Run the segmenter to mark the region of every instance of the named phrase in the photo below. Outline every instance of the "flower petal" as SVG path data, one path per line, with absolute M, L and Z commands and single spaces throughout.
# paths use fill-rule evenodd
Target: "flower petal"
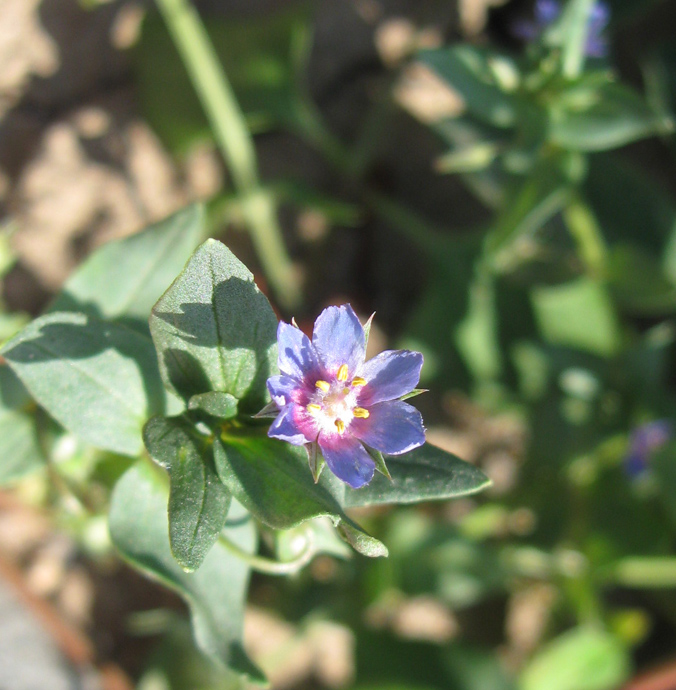
M 367 406 L 386 401 L 394 400 L 414 389 L 419 381 L 423 358 L 422 353 L 405 350 L 389 350 L 381 353 L 364 364 L 357 373 L 368 382 L 359 392 L 358 400 L 360 405 Z
M 365 353 L 365 337 L 363 328 L 351 306 L 347 304 L 339 307 L 332 306 L 324 310 L 318 317 L 315 322 L 313 334 L 313 344 L 320 358 L 328 373 L 335 374 L 342 364 L 347 364 L 349 375 L 353 376 L 359 366 L 364 363 Z
M 321 433 L 318 440 L 321 452 L 330 470 L 341 480 L 353 488 L 359 488 L 370 482 L 373 477 L 375 469 L 375 463 L 363 446 L 359 441 L 348 433 L 340 434 L 329 434 Z
M 279 375 L 268 378 L 267 382 L 267 386 L 271 396 L 275 403 L 281 408 L 293 402 L 301 404 L 305 401 L 302 399 L 304 388 L 303 384 L 295 378 L 285 375 Z
M 278 348 L 278 362 L 279 368 L 282 373 L 302 381 L 309 374 L 319 376 L 320 366 L 317 353 L 309 338 L 299 329 L 284 322 L 280 322 L 277 330 Z
M 386 454 L 395 455 L 404 453 L 425 443 L 425 432 L 420 412 L 409 404 L 399 401 L 390 401 L 377 404 L 369 408 L 369 418 L 353 418 L 348 431 L 367 445 Z
M 296 445 L 303 445 L 316 440 L 317 436 L 316 424 L 310 415 L 300 406 L 292 403 L 284 407 L 271 425 L 268 431 L 268 437 L 275 438 Z

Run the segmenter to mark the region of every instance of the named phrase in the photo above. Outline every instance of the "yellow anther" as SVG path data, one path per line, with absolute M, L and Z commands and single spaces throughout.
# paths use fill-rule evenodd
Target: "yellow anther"
M 353 412 L 354 417 L 363 418 L 367 418 L 370 416 L 370 412 L 367 409 L 359 407 L 354 407 Z
M 345 425 L 343 421 L 339 419 L 336 419 L 334 423 L 338 431 L 338 432 L 342 434 L 345 430 Z
M 352 379 L 351 385 L 354 386 L 362 386 L 366 385 L 367 381 L 362 377 L 357 376 Z
M 336 376 L 337 380 L 343 382 L 347 381 L 348 375 L 348 368 L 347 364 L 342 364 L 344 365 L 341 365 L 338 371 Z
M 315 414 L 321 411 L 321 407 L 320 405 L 311 403 L 306 406 L 306 410 L 311 414 Z
M 315 384 L 316 387 L 326 393 L 330 390 L 330 384 L 327 382 L 323 380 L 318 380 Z

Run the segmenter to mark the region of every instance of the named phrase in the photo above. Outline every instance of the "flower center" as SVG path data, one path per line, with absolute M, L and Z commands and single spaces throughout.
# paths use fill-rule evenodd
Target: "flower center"
M 348 365 L 344 364 L 338 369 L 334 381 L 317 380 L 315 384 L 316 389 L 305 408 L 316 419 L 321 432 L 330 433 L 343 433 L 355 417 L 362 418 L 367 418 L 370 414 L 368 410 L 357 406 L 357 389 L 366 384 L 365 379 L 356 376 L 349 379 Z

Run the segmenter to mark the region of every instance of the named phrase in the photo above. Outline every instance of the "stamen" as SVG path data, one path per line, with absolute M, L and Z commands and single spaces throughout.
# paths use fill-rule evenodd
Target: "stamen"
M 315 414 L 321 411 L 321 406 L 317 404 L 311 403 L 306 406 L 306 410 L 311 414 Z
M 363 418 L 367 418 L 370 416 L 370 412 L 366 409 L 361 407 L 356 407 L 353 409 L 353 413 L 354 417 Z
M 347 364 L 342 364 L 337 373 L 336 377 L 338 381 L 344 382 L 347 380 L 348 376 L 348 368 Z
M 323 380 L 318 380 L 315 384 L 316 388 L 317 388 L 326 393 L 330 390 L 330 384 L 327 382 Z
M 354 386 L 363 386 L 367 384 L 367 382 L 363 377 L 355 376 L 352 380 L 351 385 Z
M 338 431 L 338 432 L 342 434 L 345 430 L 345 426 L 344 422 L 340 419 L 336 419 L 334 423 Z

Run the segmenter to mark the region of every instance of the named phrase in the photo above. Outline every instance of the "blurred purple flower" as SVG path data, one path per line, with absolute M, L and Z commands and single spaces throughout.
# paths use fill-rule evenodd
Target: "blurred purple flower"
M 537 0 L 535 7 L 535 14 L 534 21 L 522 21 L 517 23 L 513 29 L 516 36 L 530 42 L 537 40 L 551 24 L 555 22 L 561 14 L 561 3 L 557 0 Z M 588 31 L 585 52 L 587 56 L 600 58 L 607 56 L 607 42 L 603 34 L 610 17 L 610 11 L 608 5 L 601 0 L 597 0 L 592 7 L 588 22 Z
M 297 445 L 307 445 L 311 460 L 318 447 L 330 470 L 340 479 L 355 489 L 369 483 L 374 475 L 375 463 L 366 447 L 391 455 L 402 454 L 425 443 L 425 432 L 420 412 L 399 399 L 413 390 L 418 382 L 423 361 L 421 353 L 404 350 L 385 351 L 365 363 L 366 338 L 364 330 L 351 306 L 347 305 L 326 308 L 315 321 L 312 341 L 297 327 L 281 322 L 278 327 L 279 367 L 282 374 L 268 378 L 267 384 L 277 415 L 268 432 L 268 436 Z
M 629 441 L 629 451 L 625 459 L 625 471 L 631 477 L 637 477 L 648 469 L 648 465 L 651 455 L 669 441 L 673 436 L 673 430 L 672 423 L 665 418 L 641 425 L 632 432 Z

